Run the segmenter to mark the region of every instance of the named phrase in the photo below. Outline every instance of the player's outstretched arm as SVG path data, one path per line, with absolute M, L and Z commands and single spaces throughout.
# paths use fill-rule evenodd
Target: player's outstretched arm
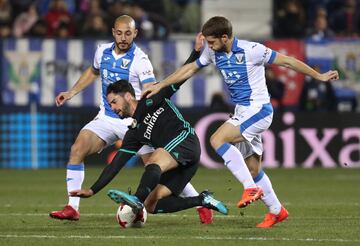
M 61 106 L 67 101 L 87 87 L 90 84 L 98 77 L 98 74 L 91 68 L 93 67 L 88 67 L 83 73 L 73 87 L 68 91 L 59 93 L 55 98 L 55 102 L 58 107 Z
M 193 62 L 183 66 L 174 73 L 162 81 L 161 81 L 150 86 L 146 89 L 143 91 L 142 96 L 146 95 L 147 99 L 148 98 L 156 94 L 163 88 L 186 80 L 195 74 L 199 69 L 199 68 L 195 62 Z
M 142 93 L 142 97 L 146 95 L 147 99 L 153 95 L 157 94 L 162 88 L 178 83 L 182 84 L 183 83 L 189 78 L 195 74 L 200 68 L 197 66 L 195 62 L 186 62 L 183 66 L 174 73 L 169 76 L 164 80 L 157 83 L 151 85 L 144 89 Z M 204 41 L 204 37 L 201 32 L 196 35 L 194 49 L 196 52 L 200 52 L 200 51 L 203 46 Z
M 71 191 L 70 190 L 69 195 L 75 197 L 87 198 L 91 197 L 94 193 L 91 189 L 80 189 L 78 190 Z
M 125 151 L 119 151 L 114 158 L 111 163 L 104 168 L 97 181 L 92 185 L 90 189 L 84 189 L 76 190 L 69 192 L 70 196 L 80 197 L 83 198 L 88 198 L 92 196 L 98 192 L 107 185 L 107 184 L 113 180 L 113 179 L 125 165 L 129 159 L 133 156 L 136 151 L 133 153 L 129 153 L 128 151 L 124 152 Z
M 273 64 L 286 67 L 296 71 L 312 77 L 313 78 L 320 81 L 330 81 L 339 79 L 338 71 L 334 70 L 331 70 L 325 73 L 319 73 L 306 64 L 299 60 L 293 57 L 287 56 L 280 53 L 276 53 L 276 56 L 274 61 Z

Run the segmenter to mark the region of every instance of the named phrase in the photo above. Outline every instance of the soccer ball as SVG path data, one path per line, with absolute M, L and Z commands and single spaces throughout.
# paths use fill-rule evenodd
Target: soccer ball
M 122 228 L 137 227 L 143 227 L 146 221 L 147 217 L 147 213 L 145 208 L 143 208 L 143 210 L 137 214 L 134 213 L 132 208 L 129 206 L 121 203 L 117 211 L 116 218 L 116 219 L 118 223 Z

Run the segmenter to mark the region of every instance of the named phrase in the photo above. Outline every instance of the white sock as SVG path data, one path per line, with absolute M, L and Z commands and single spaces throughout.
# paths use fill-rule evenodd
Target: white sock
M 70 193 L 69 192 L 74 190 L 81 189 L 82 184 L 84 180 L 84 164 L 82 163 L 77 165 L 72 164 L 68 164 L 67 167 L 67 172 L 66 176 L 67 188 L 68 194 Z M 78 197 L 71 197 L 69 196 L 69 200 L 68 205 L 71 205 L 74 209 L 78 210 L 79 208 L 80 198 Z
M 264 195 L 262 198 L 262 200 L 264 203 L 268 208 L 270 212 L 271 213 L 275 214 L 279 214 L 282 206 L 275 193 L 272 187 L 271 181 L 270 180 L 263 170 L 261 170 L 258 175 L 254 178 L 254 180 L 258 186 L 262 188 Z
M 257 187 L 246 164 L 242 155 L 238 149 L 234 146 L 228 143 L 225 143 L 217 149 L 216 152 L 223 158 L 225 165 L 239 181 L 243 184 L 244 188 L 245 189 L 249 188 L 253 188 Z
M 180 195 L 184 197 L 191 197 L 198 196 L 199 194 L 190 182 L 185 186 L 185 187 Z

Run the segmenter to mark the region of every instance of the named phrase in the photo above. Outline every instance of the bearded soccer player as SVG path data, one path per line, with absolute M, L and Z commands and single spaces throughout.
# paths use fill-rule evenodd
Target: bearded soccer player
M 219 127 L 211 137 L 210 142 L 215 151 L 222 157 L 226 166 L 243 186 L 244 190 L 241 198 L 236 205 L 242 208 L 261 198 L 270 211 L 257 227 L 262 228 L 268 228 L 288 218 L 288 212 L 280 202 L 273 189 L 269 178 L 260 166 L 260 159 L 263 152 L 261 133 L 270 127 L 273 116 L 273 110 L 265 79 L 265 64 L 273 64 L 289 68 L 324 82 L 338 79 L 338 71 L 330 71 L 323 73 L 319 73 L 304 63 L 292 57 L 287 56 L 273 50 L 259 43 L 239 39 L 233 35 L 231 22 L 222 16 L 216 16 L 209 19 L 202 27 L 202 33 L 206 40 L 206 45 L 199 59 L 182 67 L 162 81 L 148 87 L 143 93 L 149 97 L 159 92 L 162 88 L 179 83 L 189 78 L 202 68 L 212 63 L 218 68 L 230 92 L 231 99 L 236 105 L 234 116 Z M 237 148 L 232 143 L 239 145 Z
M 118 115 L 130 117 L 134 119 L 123 140 L 123 144 L 113 161 L 104 170 L 96 182 L 88 189 L 72 191 L 71 195 L 85 198 L 90 197 L 98 192 L 108 184 L 117 174 L 125 164 L 141 147 L 144 143 L 153 146 L 155 150 L 145 164 L 145 171 L 142 176 L 134 196 L 118 190 L 109 190 L 108 195 L 117 203 L 125 203 L 139 213 L 145 207 L 148 213 L 165 213 L 174 212 L 197 206 L 203 206 L 227 215 L 228 211 L 224 204 L 216 199 L 207 191 L 202 191 L 199 196 L 185 198 L 178 196 L 196 172 L 200 155 L 200 146 L 199 141 L 193 128 L 184 118 L 170 99 L 178 88 L 173 86 L 162 89 L 158 94 L 147 99 L 136 100 L 133 89 L 127 81 L 122 80 L 108 86 L 107 97 L 112 108 Z

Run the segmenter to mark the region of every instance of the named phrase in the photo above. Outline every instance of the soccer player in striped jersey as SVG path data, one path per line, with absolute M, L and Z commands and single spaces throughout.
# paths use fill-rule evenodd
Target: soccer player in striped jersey
M 57 106 L 61 106 L 100 77 L 102 84 L 100 111 L 97 116 L 93 120 L 83 127 L 71 148 L 69 160 L 67 166 L 66 181 L 68 193 L 73 190 L 80 189 L 84 179 L 84 160 L 87 155 L 103 151 L 102 149 L 118 140 L 123 138 L 132 120 L 131 118 L 123 118 L 114 113 L 106 99 L 106 89 L 108 85 L 122 79 L 127 81 L 132 84 L 137 99 L 140 98 L 141 90 L 156 81 L 153 72 L 153 67 L 147 56 L 133 41 L 137 34 L 137 30 L 135 27 L 135 21 L 130 16 L 124 15 L 119 17 L 115 20 L 112 32 L 114 38 L 114 42 L 99 45 L 96 51 L 93 63 L 80 77 L 73 87 L 68 91 L 59 93 L 55 100 Z M 52 218 L 71 220 L 78 220 L 80 217 L 79 209 L 80 199 L 77 197 L 69 197 L 68 204 L 62 210 L 54 211 L 49 214 Z M 212 212 L 206 208 L 199 207 L 198 210 L 201 222 L 207 224 L 212 222 Z M 139 155 L 145 160 L 154 149 L 149 146 L 144 145 L 139 151 Z M 187 184 L 184 195 L 187 196 L 194 196 L 198 194 L 191 184 Z
M 330 71 L 320 74 L 299 60 L 279 53 L 259 43 L 241 40 L 233 36 L 231 22 L 224 17 L 216 16 L 209 19 L 202 27 L 202 31 L 207 43 L 199 59 L 192 63 L 183 66 L 164 80 L 147 88 L 143 93 L 149 97 L 157 93 L 164 87 L 178 83 L 189 78 L 204 66 L 214 63 L 221 73 L 230 93 L 232 101 L 236 104 L 234 116 L 219 127 L 211 137 L 210 141 L 212 146 L 223 159 L 226 166 L 244 187 L 244 192 L 237 206 L 241 208 L 262 197 L 265 205 L 269 208 L 269 212 L 262 223 L 258 224 L 257 227 L 264 228 L 270 227 L 288 217 L 288 212 L 281 204 L 274 191 L 268 177 L 260 167 L 260 160 L 263 150 L 261 139 L 261 133 L 268 129 L 272 122 L 273 110 L 265 81 L 265 64 L 273 64 L 289 68 L 307 75 L 321 81 L 326 81 L 338 79 L 338 71 Z M 238 148 L 231 144 L 238 144 Z M 249 166 L 245 161 L 246 156 Z

